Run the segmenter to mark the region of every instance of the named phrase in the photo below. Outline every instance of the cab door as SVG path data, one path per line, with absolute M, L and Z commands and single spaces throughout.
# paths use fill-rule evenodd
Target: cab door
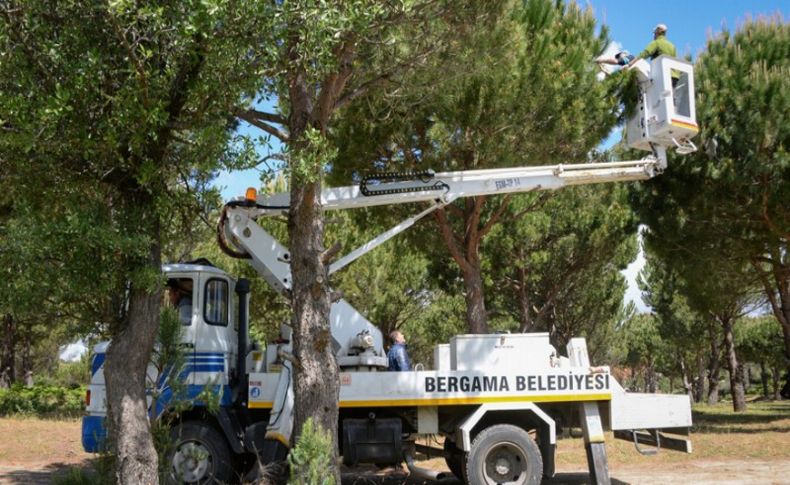
M 232 281 L 224 276 L 212 273 L 200 273 L 200 297 L 197 317 L 199 324 L 196 329 L 195 352 L 192 369 L 193 383 L 196 387 L 193 392 L 200 392 L 205 385 L 210 384 L 222 387 L 218 389 L 222 394 L 221 403 L 229 403 L 231 398 L 228 377 L 232 365 L 237 343 L 237 333 L 233 318 L 232 297 Z
M 196 273 L 182 273 L 172 272 L 167 274 L 167 279 L 165 289 L 165 304 L 174 310 L 181 325 L 181 336 L 179 345 L 183 353 L 183 362 L 179 362 L 176 369 L 171 366 L 155 370 L 156 376 L 151 378 L 156 379 L 155 386 L 161 396 L 156 409 L 157 415 L 167 407 L 173 397 L 172 380 L 177 379 L 180 384 L 194 384 L 194 379 L 189 370 L 196 357 L 195 352 L 200 322 L 196 304 L 199 300 L 199 279 Z

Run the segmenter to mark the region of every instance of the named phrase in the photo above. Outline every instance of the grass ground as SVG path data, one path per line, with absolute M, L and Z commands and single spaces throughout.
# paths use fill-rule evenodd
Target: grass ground
M 693 453 L 689 454 L 667 451 L 651 457 L 643 457 L 635 449 L 633 443 L 614 439 L 610 432 L 607 437 L 607 449 L 610 466 L 633 464 L 637 462 L 647 462 L 658 465 L 697 461 L 704 459 L 744 459 L 749 458 L 790 460 L 790 401 L 758 401 L 749 404 L 745 413 L 733 413 L 731 403 L 723 403 L 713 406 L 693 406 L 693 425 L 691 437 Z M 578 439 L 561 440 L 558 445 L 557 466 L 585 464 L 585 455 L 582 440 Z
M 694 407 L 694 426 L 691 437 L 693 454 L 664 451 L 655 456 L 645 457 L 637 453 L 632 443 L 613 439 L 610 433 L 607 439 L 607 449 L 610 468 L 614 483 L 790 483 L 790 401 L 768 402 L 750 402 L 746 412 L 736 414 L 729 403 Z M 71 466 L 89 467 L 92 456 L 82 451 L 80 441 L 80 422 L 76 420 L 48 420 L 33 418 L 0 418 L 0 483 L 18 484 L 27 483 L 50 483 L 54 475 L 65 473 Z M 581 439 L 566 439 L 558 441 L 557 458 L 558 477 L 550 483 L 586 484 L 586 460 Z M 355 476 L 347 483 L 403 483 L 407 482 L 404 473 L 390 470 L 388 478 L 379 473 L 366 477 Z M 446 469 L 443 459 L 434 459 L 421 464 L 427 468 Z

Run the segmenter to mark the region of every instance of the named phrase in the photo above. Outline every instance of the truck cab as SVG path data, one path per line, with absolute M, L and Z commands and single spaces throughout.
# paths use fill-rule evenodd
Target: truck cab
M 238 305 L 238 298 L 235 293 L 235 280 L 206 260 L 199 260 L 198 263 L 168 264 L 163 266 L 163 272 L 167 278 L 166 291 L 170 294 L 177 291 L 191 291 L 188 305 L 181 305 L 179 314 L 183 326 L 182 345 L 185 351 L 186 365 L 184 371 L 190 399 L 200 393 L 204 385 L 209 382 L 221 387 L 222 401 L 229 400 L 231 393 L 229 387 L 228 376 L 236 367 L 238 343 L 238 320 L 236 316 Z
M 177 309 L 182 325 L 181 345 L 184 350 L 184 367 L 178 371 L 178 378 L 185 387 L 185 394 L 178 399 L 195 400 L 208 385 L 218 395 L 221 406 L 229 406 L 233 398 L 232 381 L 237 376 L 239 331 L 239 296 L 236 292 L 237 281 L 205 259 L 200 259 L 192 262 L 163 265 L 162 270 L 166 280 L 164 290 L 164 305 L 170 304 Z M 104 421 L 106 414 L 106 392 L 104 376 L 104 362 L 110 343 L 105 341 L 95 345 L 91 359 L 91 380 L 86 393 L 86 415 L 83 419 L 82 440 L 84 449 L 89 452 L 98 452 L 103 449 L 106 432 Z M 166 410 L 173 399 L 173 393 L 168 384 L 168 378 L 173 369 L 159 369 L 152 362 L 147 370 L 148 404 L 152 419 L 156 418 Z

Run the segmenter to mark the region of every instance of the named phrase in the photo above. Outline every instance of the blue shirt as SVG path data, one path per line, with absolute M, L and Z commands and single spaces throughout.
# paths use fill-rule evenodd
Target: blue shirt
M 179 314 L 179 318 L 181 321 L 182 325 L 190 325 L 192 320 L 192 300 L 190 296 L 184 296 L 179 300 L 176 308 Z
M 406 345 L 402 343 L 395 343 L 389 350 L 387 354 L 388 360 L 388 371 L 407 371 L 411 370 L 409 358 L 406 349 Z
M 634 56 L 630 54 L 626 55 L 621 55 L 616 59 L 619 65 L 621 66 L 625 66 L 629 64 L 634 58 Z

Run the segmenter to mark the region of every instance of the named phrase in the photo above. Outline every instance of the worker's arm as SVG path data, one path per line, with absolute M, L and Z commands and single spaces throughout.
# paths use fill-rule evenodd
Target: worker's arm
M 619 64 L 619 63 L 616 59 L 612 58 L 605 58 L 601 59 L 597 59 L 596 62 L 600 64 L 620 65 Z
M 629 62 L 628 67 L 629 67 L 636 63 L 640 59 L 647 59 L 655 55 L 658 49 L 658 44 L 656 40 L 652 40 L 647 46 L 647 47 Z

